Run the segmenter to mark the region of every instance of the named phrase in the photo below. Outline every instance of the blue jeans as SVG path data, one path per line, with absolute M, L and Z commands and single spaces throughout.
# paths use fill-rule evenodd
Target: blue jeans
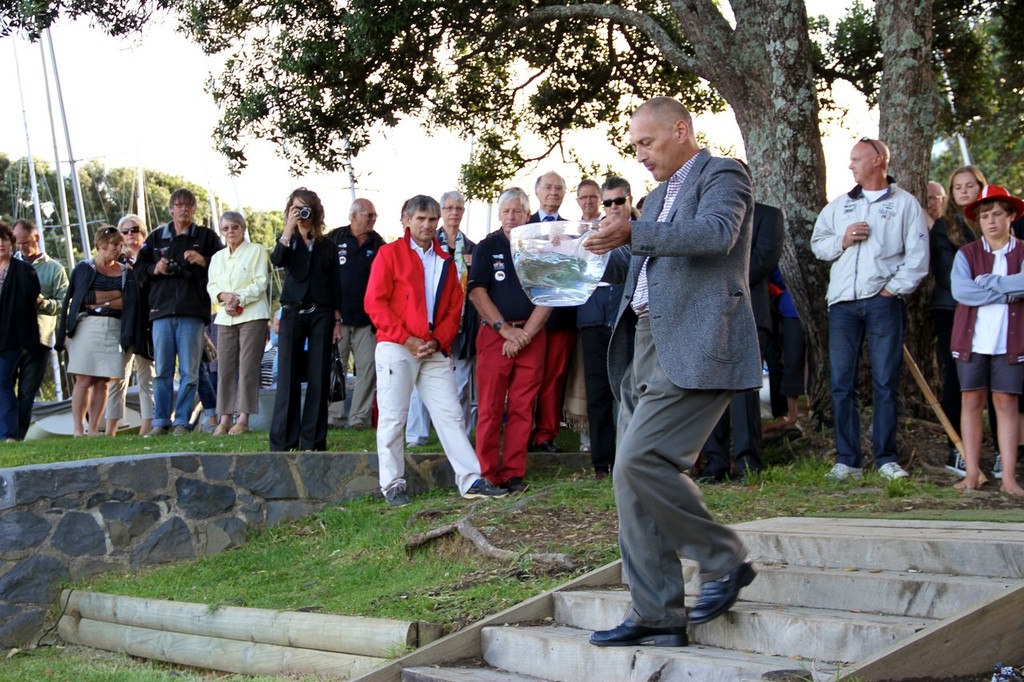
M 18 407 L 14 387 L 15 371 L 22 352 L 19 348 L 14 350 L 0 351 L 0 442 L 10 438 L 18 438 Z
M 834 304 L 829 308 L 829 349 L 835 437 L 838 463 L 859 468 L 862 464 L 859 405 L 858 372 L 860 354 L 865 338 L 871 366 L 874 413 L 872 439 L 875 467 L 897 461 L 896 430 L 904 325 L 903 302 L 896 298 L 877 295 L 871 298 Z
M 172 404 L 174 393 L 174 377 L 176 361 L 179 377 L 178 395 L 173 407 L 174 426 L 189 426 L 189 421 L 196 399 L 199 365 L 202 355 L 204 322 L 201 318 L 172 316 L 153 320 L 154 359 L 156 375 L 154 379 L 154 413 L 153 426 L 167 427 L 171 425 Z

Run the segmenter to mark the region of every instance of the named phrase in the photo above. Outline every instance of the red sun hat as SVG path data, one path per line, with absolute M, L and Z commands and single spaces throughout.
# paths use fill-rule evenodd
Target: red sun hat
M 997 201 L 1012 205 L 1015 210 L 1014 220 L 1024 216 L 1024 200 L 1010 195 L 1007 189 L 1001 186 L 989 184 L 984 187 L 978 198 L 973 202 L 964 208 L 964 213 L 967 218 L 976 222 L 978 210 L 982 204 Z

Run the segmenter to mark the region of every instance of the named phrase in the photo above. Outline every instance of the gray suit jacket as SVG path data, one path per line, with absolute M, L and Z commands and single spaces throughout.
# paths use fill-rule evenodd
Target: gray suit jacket
M 644 257 L 651 257 L 647 267 L 650 316 L 655 345 L 663 369 L 670 380 L 680 388 L 708 390 L 747 390 L 762 386 L 760 354 L 750 300 L 748 277 L 754 204 L 749 179 L 741 165 L 733 159 L 714 157 L 705 149 L 698 154 L 686 180 L 676 197 L 667 222 L 656 222 L 663 208 L 668 183 L 663 183 L 648 196 L 641 219 L 632 225 L 631 256 L 626 248 L 614 251 L 608 265 L 614 274 L 625 275 L 625 292 L 609 349 L 609 375 L 614 392 L 619 396 L 621 381 L 632 359 L 632 340 L 636 320 L 630 305 Z

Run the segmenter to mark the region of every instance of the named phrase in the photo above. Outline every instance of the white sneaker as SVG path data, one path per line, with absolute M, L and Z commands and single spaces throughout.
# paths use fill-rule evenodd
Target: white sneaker
M 1001 480 L 1002 479 L 1003 471 L 1001 457 L 1000 453 L 996 453 L 993 466 L 992 471 L 993 478 Z
M 884 478 L 888 480 L 894 480 L 909 477 L 909 474 L 898 464 L 894 462 L 890 462 L 879 467 L 878 472 Z
M 863 476 L 863 470 L 860 468 L 853 467 L 840 463 L 836 463 L 830 471 L 826 475 L 826 480 L 835 482 L 842 481 L 848 478 L 861 479 Z

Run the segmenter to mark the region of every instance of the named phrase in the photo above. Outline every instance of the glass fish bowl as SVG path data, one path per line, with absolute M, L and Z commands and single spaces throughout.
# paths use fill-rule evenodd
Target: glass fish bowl
M 552 307 L 576 306 L 586 302 L 592 294 L 603 276 L 608 260 L 608 254 L 598 255 L 586 250 L 586 241 L 595 230 L 597 223 L 585 221 L 554 221 L 529 224 L 514 228 L 510 232 L 511 251 L 516 274 L 525 292 L 534 304 Z

